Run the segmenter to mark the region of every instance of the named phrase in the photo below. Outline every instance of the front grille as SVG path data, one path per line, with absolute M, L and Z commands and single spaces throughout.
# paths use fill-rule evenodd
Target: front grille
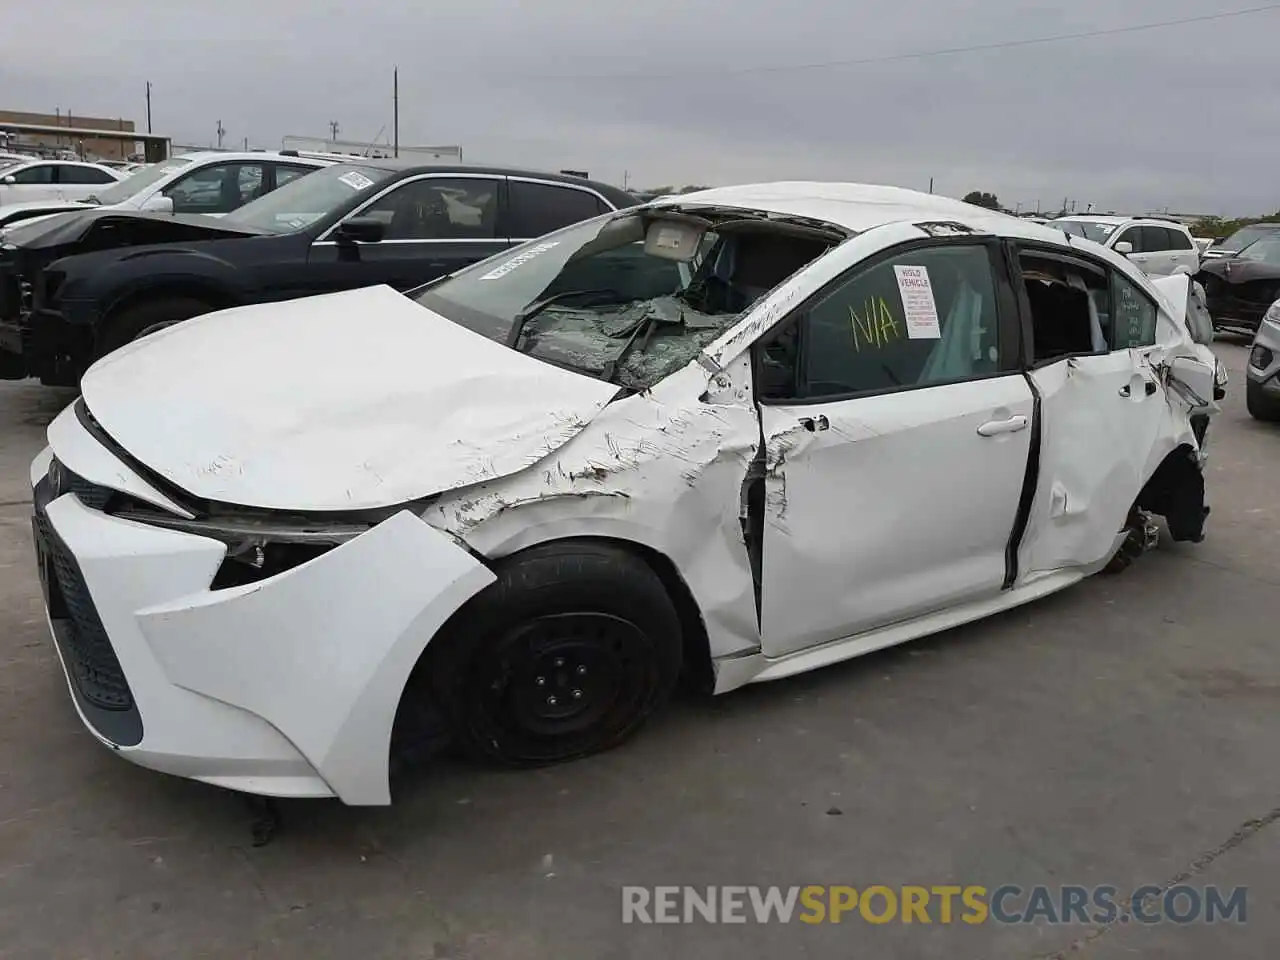
M 41 504 L 37 504 L 35 515 L 37 534 L 43 547 L 51 575 L 49 608 L 51 617 L 65 617 L 69 628 L 60 633 L 61 648 L 74 684 L 84 700 L 106 711 L 127 711 L 134 707 L 133 696 L 76 560 L 54 530 Z
M 71 471 L 65 471 L 65 492 L 73 492 L 85 506 L 91 509 L 102 511 L 110 499 L 117 494 L 114 490 L 92 482 Z

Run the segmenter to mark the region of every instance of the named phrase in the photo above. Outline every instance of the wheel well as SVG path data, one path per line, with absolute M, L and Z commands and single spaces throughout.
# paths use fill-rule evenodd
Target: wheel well
M 1182 444 L 1166 456 L 1144 486 L 1137 499 L 1138 507 L 1165 517 L 1172 537 L 1175 541 L 1199 542 L 1203 537 L 1204 521 L 1209 509 L 1204 504 L 1204 479 L 1194 448 L 1189 444 Z
M 112 303 L 104 315 L 104 322 L 110 322 L 123 311 L 134 307 L 142 303 L 172 298 L 180 298 L 198 300 L 207 304 L 216 310 L 235 305 L 235 300 L 224 290 L 212 284 L 194 283 L 184 281 L 144 287 L 126 294 Z
M 506 562 L 530 550 L 551 544 L 590 543 L 604 544 L 628 552 L 645 562 L 659 579 L 671 600 L 681 624 L 683 657 L 681 683 L 687 690 L 707 694 L 715 687 L 708 635 L 697 603 L 673 561 L 661 552 L 633 541 L 603 536 L 562 537 L 543 541 L 499 558 Z M 423 696 L 427 688 L 424 671 L 431 651 L 429 643 L 411 671 L 402 690 L 393 725 L 390 760 L 393 769 L 434 753 L 448 740 L 449 735 L 443 717 L 428 697 Z M 465 615 L 466 603 L 453 616 Z

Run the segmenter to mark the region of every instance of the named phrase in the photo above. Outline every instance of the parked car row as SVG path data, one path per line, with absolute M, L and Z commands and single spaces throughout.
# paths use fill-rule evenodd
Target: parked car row
M 81 721 L 120 755 L 145 766 L 247 792 L 388 804 L 391 750 L 440 725 L 475 754 L 520 766 L 562 761 L 610 748 L 637 731 L 687 673 L 718 693 L 811 670 L 1031 602 L 1150 550 L 1158 513 L 1175 541 L 1201 541 L 1206 517 L 1202 443 L 1193 418 L 1214 413 L 1215 357 L 1188 332 L 1189 276 L 1151 277 L 1113 250 L 958 201 L 894 188 L 787 182 L 711 190 L 629 207 L 629 196 L 587 181 L 510 170 L 409 167 L 371 160 L 312 172 L 175 244 L 71 255 L 40 272 L 33 323 L 123 340 L 146 320 L 232 306 L 136 339 L 91 367 L 31 469 L 37 554 L 51 629 Z M 178 286 L 127 299 L 159 276 L 178 277 Z
M 0 237 L 0 377 L 36 377 L 50 385 L 75 385 L 93 360 L 147 332 L 216 309 L 380 284 L 404 291 L 528 239 L 636 202 L 622 190 L 574 177 L 512 169 L 414 165 L 386 159 L 337 164 L 303 157 L 217 154 L 178 158 L 134 175 L 100 198 L 101 207 L 41 216 L 8 227 Z M 218 212 L 220 219 L 190 214 Z

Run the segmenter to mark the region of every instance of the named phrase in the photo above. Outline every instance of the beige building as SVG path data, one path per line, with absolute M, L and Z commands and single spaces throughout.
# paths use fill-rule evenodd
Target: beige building
M 91 137 L 79 133 L 65 135 L 54 133 L 18 132 L 10 142 L 12 147 L 24 150 L 55 151 L 61 149 L 69 149 L 90 159 L 125 160 L 142 151 L 141 143 L 133 141 Z M 0 130 L 7 123 L 69 128 L 136 132 L 134 121 L 120 118 L 106 118 L 64 113 L 46 114 L 18 111 L 0 110 Z

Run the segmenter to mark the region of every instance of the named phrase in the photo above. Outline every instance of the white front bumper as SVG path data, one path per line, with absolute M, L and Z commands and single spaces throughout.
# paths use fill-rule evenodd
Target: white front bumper
M 59 619 L 59 651 L 81 719 L 103 741 L 142 766 L 248 792 L 278 796 L 335 796 L 350 804 L 388 804 L 388 761 L 392 727 L 404 684 L 430 639 L 459 606 L 493 580 L 493 574 L 465 550 L 409 512 L 402 512 L 317 558 L 281 574 L 247 586 L 209 590 L 227 548 L 219 540 L 120 519 L 85 506 L 75 493 L 66 493 L 46 503 L 47 527 L 74 560 L 135 704 L 142 736 L 119 736 L 112 717 L 82 695 L 65 632 L 77 618 Z M 113 457 L 114 469 L 90 476 L 83 469 L 106 452 L 82 427 L 61 422 L 49 431 L 59 460 L 89 480 L 119 489 L 124 470 L 131 486 L 144 481 Z M 49 463 L 48 450 L 32 464 L 33 489 Z

